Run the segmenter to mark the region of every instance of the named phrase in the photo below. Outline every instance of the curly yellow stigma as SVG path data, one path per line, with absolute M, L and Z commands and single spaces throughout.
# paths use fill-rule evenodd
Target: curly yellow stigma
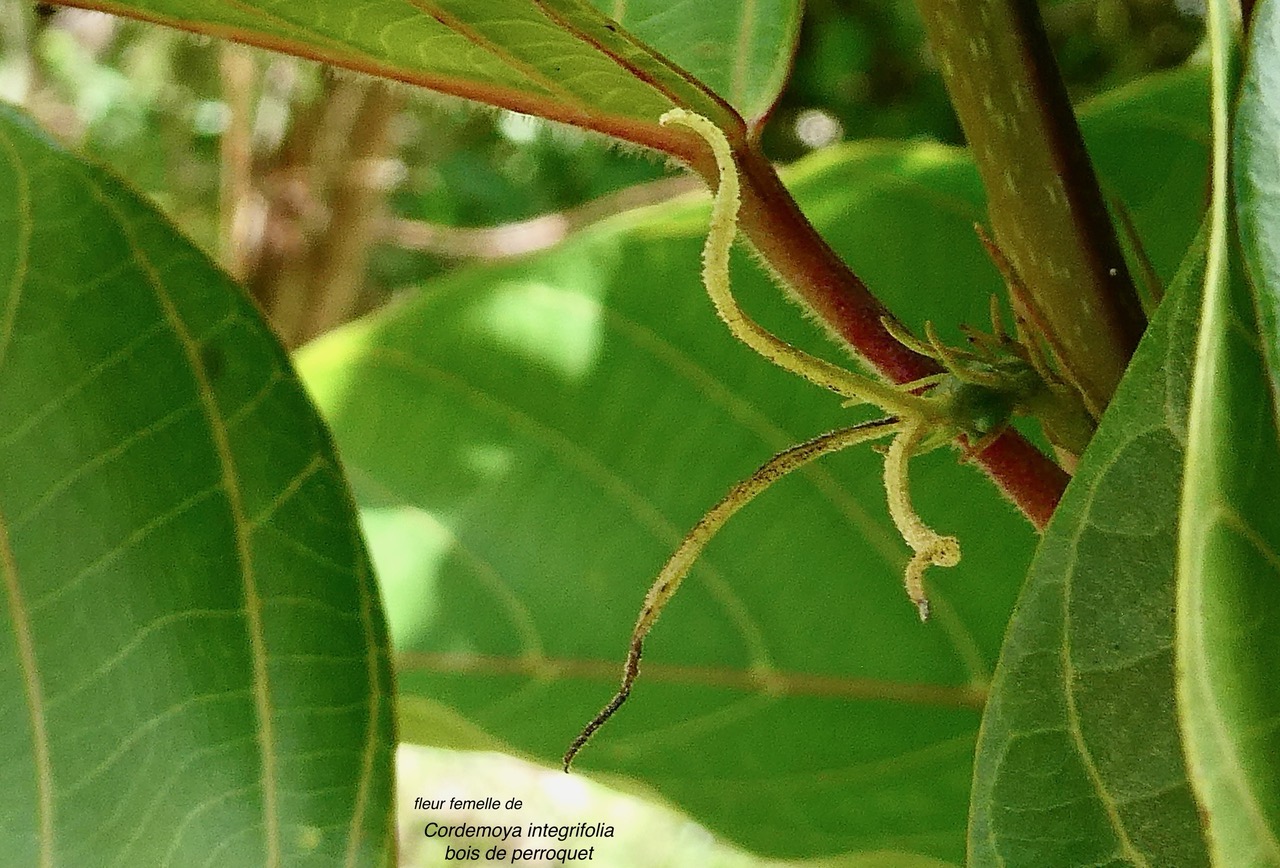
M 953 567 L 959 563 L 961 555 L 959 543 L 955 537 L 940 535 L 923 523 L 911 504 L 908 485 L 907 462 L 924 434 L 925 426 L 921 419 L 906 420 L 902 429 L 890 444 L 886 454 L 884 480 L 890 514 L 897 528 L 914 553 L 905 570 L 905 585 L 908 596 L 915 604 L 922 621 L 928 620 L 930 606 L 924 587 L 924 573 L 929 566 Z

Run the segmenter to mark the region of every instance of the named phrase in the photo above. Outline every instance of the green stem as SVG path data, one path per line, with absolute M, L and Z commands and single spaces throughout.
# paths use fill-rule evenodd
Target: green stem
M 1023 311 L 1029 321 L 1047 325 L 1045 337 L 1066 376 L 1075 384 L 1095 417 L 1105 408 L 1145 327 L 1145 319 L 1034 0 L 917 0 L 929 39 L 986 188 L 990 217 L 997 242 L 1027 287 L 1036 310 Z

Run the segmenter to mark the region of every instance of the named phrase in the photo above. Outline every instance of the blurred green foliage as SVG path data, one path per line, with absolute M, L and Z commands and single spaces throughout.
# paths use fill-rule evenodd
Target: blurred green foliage
M 219 137 L 228 117 L 219 71 L 219 47 L 208 40 L 96 13 L 20 5 L 5 8 L 5 95 L 26 104 L 55 133 L 95 155 L 157 201 L 202 247 L 216 251 L 218 233 Z M 597 137 L 506 112 L 483 109 L 413 91 L 393 130 L 401 164 L 390 207 L 399 217 L 453 227 L 492 226 L 570 207 L 670 172 L 654 158 L 640 159 Z M 788 163 L 820 143 L 869 138 L 931 138 L 956 144 L 962 139 L 911 0 L 810 0 L 791 80 L 764 134 L 765 149 L 774 159 Z M 1179 64 L 1197 46 L 1202 26 L 1167 0 L 1052 0 L 1042 6 L 1072 96 L 1080 100 L 1151 71 Z M 305 61 L 254 51 L 260 77 L 253 131 L 255 160 L 264 163 L 286 135 L 290 119 L 322 93 L 320 67 Z M 373 260 L 372 283 L 391 288 L 442 270 L 449 262 L 438 256 L 384 246 Z
M 772 157 L 788 162 L 808 150 L 797 133 L 798 122 L 806 110 L 820 109 L 839 122 L 845 139 L 925 137 L 959 145 L 963 137 L 927 46 L 913 0 L 809 0 L 792 79 L 783 95 L 764 141 Z M 1197 46 L 1202 30 L 1199 20 L 1185 15 L 1169 0 L 1050 0 L 1041 4 L 1047 28 L 1071 95 L 1077 102 L 1151 71 L 1177 66 Z

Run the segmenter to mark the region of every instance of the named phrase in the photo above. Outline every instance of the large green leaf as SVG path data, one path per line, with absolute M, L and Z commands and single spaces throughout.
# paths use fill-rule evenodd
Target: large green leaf
M 1203 238 L 1185 259 L 1182 270 L 1137 353 L 1038 550 L 1008 633 L 983 723 L 971 806 L 969 856 L 973 865 L 1205 864 L 1207 858 L 1183 761 L 1173 699 L 1174 565 L 1179 489 L 1186 437 L 1186 406 L 1204 252 Z M 1145 93 L 1107 96 L 1092 148 L 1104 185 L 1132 211 L 1146 248 L 1162 280 L 1169 262 L 1186 254 L 1185 219 L 1200 219 L 1196 200 L 1180 183 L 1204 184 L 1208 148 L 1206 76 L 1196 68 L 1158 82 Z M 1146 145 L 1163 130 L 1169 144 L 1153 151 Z
M 1196 677 L 1196 667 L 1187 662 L 1189 612 L 1187 599 L 1188 541 L 1211 531 L 1218 498 L 1197 480 L 1216 454 L 1233 453 L 1235 440 L 1196 438 L 1192 392 L 1202 295 L 1211 298 L 1225 276 L 1225 176 L 1213 177 L 1212 218 L 1148 333 L 1041 544 L 1002 653 L 980 740 L 970 832 L 970 862 L 976 865 L 1029 864 L 1199 865 L 1211 863 L 1197 798 L 1203 799 L 1203 780 L 1195 764 L 1184 761 L 1188 708 L 1175 712 L 1175 696 L 1188 694 L 1180 675 Z M 1222 46 L 1215 45 L 1211 79 L 1215 82 L 1215 167 L 1225 166 L 1225 99 L 1221 95 Z M 1250 441 L 1261 445 L 1246 458 L 1272 486 L 1277 476 L 1267 465 L 1265 441 L 1253 429 Z M 1270 417 L 1263 388 L 1254 390 L 1247 417 Z M 1217 665 L 1214 683 L 1234 695 L 1236 674 Z M 1216 864 L 1245 864 L 1212 848 Z M 1204 401 L 1202 372 L 1196 369 L 1197 401 Z M 1242 515 L 1256 515 L 1262 503 L 1251 503 Z M 1222 383 L 1212 393 L 1221 398 L 1231 391 Z
M 1227 147 L 1228 109 L 1235 97 L 1234 40 L 1238 11 L 1222 1 L 1210 4 L 1210 33 L 1215 52 L 1215 126 L 1223 143 L 1216 154 L 1214 221 L 1193 385 L 1179 557 L 1178 614 L 1179 703 L 1188 760 L 1216 865 L 1269 866 L 1280 864 L 1280 694 L 1275 685 L 1280 660 L 1280 517 L 1275 498 L 1280 471 L 1280 440 L 1270 384 L 1276 382 L 1276 303 L 1277 183 L 1280 167 L 1264 160 L 1275 155 L 1276 120 L 1274 71 L 1280 15 L 1275 3 L 1259 5 L 1250 46 L 1248 84 L 1241 102 L 1235 153 L 1242 238 L 1255 294 L 1251 299 L 1237 262 L 1228 197 Z
M 800 0 L 717 0 L 710 5 L 704 0 L 589 0 L 595 6 L 727 101 L 753 126 L 761 122 L 781 93 L 789 72 L 799 30 L 802 7 Z
M 363 511 L 387 601 L 407 715 L 404 738 L 435 742 L 436 703 L 517 751 L 552 763 L 615 688 L 628 635 L 646 586 L 685 530 L 731 485 L 775 451 L 849 418 L 829 397 L 760 362 L 721 331 L 699 286 L 697 270 L 706 209 L 685 207 L 615 222 L 535 259 L 443 278 L 396 310 L 324 339 L 303 352 L 299 364 L 337 432 Z M 940 455 L 919 463 L 914 480 L 921 510 L 969 544 L 965 565 L 935 581 L 936 623 L 922 629 L 901 588 L 905 550 L 884 512 L 878 454 L 844 454 L 776 486 L 720 534 L 651 638 L 635 698 L 580 757 L 580 768 L 641 780 L 724 835 L 765 853 L 789 856 L 897 848 L 958 859 L 978 706 L 1032 534 L 975 473 Z M 965 171 L 953 151 L 864 149 L 796 182 L 815 214 L 847 215 L 846 228 L 858 232 L 872 202 L 893 225 L 913 225 L 936 209 L 931 193 L 905 168 L 916 161 L 922 174 Z M 984 264 L 968 225 L 978 210 L 962 201 L 936 231 L 931 261 L 917 262 L 935 288 L 959 266 L 981 275 Z M 737 272 L 742 294 L 766 322 L 785 322 L 795 315 L 744 257 Z M 955 491 L 972 489 L 974 502 L 951 510 Z M 960 592 L 981 580 L 981 593 Z
M 1204 259 L 1203 242 L 1192 253 L 1144 339 L 1040 544 L 1008 634 L 985 715 L 976 763 L 970 832 L 970 865 L 1123 865 L 1192 866 L 1208 863 L 1182 758 L 1174 702 L 1174 563 L 1181 471 L 1186 446 L 1187 398 Z
M 1198 353 L 1179 557 L 1178 638 L 1181 713 L 1187 754 L 1217 866 L 1271 866 L 1280 864 L 1280 697 L 1275 676 L 1280 664 L 1280 512 L 1276 508 L 1276 488 L 1280 475 L 1280 444 L 1249 291 L 1238 273 L 1221 281 L 1220 298 L 1207 302 Z
M 3 578 L 0 726 L 0 853 L 12 865 L 383 865 L 393 858 L 391 681 L 381 609 L 345 484 L 330 442 L 280 348 L 245 297 L 151 208 L 117 181 L 57 148 L 11 108 L 0 107 L 0 574 Z
M 1272 2 L 1258 8 L 1250 27 L 1248 64 L 1244 74 L 1234 129 L 1235 147 L 1233 166 L 1239 229 L 1249 280 L 1253 287 L 1259 327 L 1266 338 L 1262 343 L 1275 404 L 1280 397 L 1280 324 L 1280 196 L 1276 191 L 1280 162 L 1280 9 Z
M 551 763 L 615 688 L 627 637 L 647 584 L 684 531 L 730 486 L 775 450 L 850 419 L 830 397 L 766 365 L 726 335 L 698 284 L 698 257 L 707 219 L 705 205 L 688 202 L 617 219 L 538 257 L 453 274 L 430 284 L 399 305 L 305 348 L 298 361 L 337 435 L 357 493 L 386 596 L 400 674 L 404 736 L 410 740 L 517 751 Z M 1028 526 L 973 472 L 942 453 L 919 460 L 913 470 L 914 497 L 926 520 L 962 539 L 964 562 L 931 576 L 937 620 L 922 628 L 900 587 L 906 550 L 885 514 L 879 456 L 867 450 L 835 456 L 778 484 L 728 525 L 655 630 L 635 696 L 580 757 L 580 767 L 630 779 L 678 803 L 715 830 L 762 853 L 794 856 L 883 849 L 960 860 L 979 708 L 1034 538 Z M 997 279 L 971 229 L 982 214 L 980 184 L 963 152 L 930 145 L 866 145 L 823 154 L 790 172 L 788 182 L 812 219 L 895 311 L 911 322 L 982 323 Z M 829 351 L 744 256 L 734 264 L 738 294 L 763 323 L 809 349 Z M 1150 207 L 1137 188 L 1125 187 L 1136 213 Z M 1157 151 L 1186 136 L 1150 138 Z
M 762 120 L 781 91 L 798 34 L 800 10 L 799 0 L 591 0 L 393 0 L 376 4 L 331 0 L 299 3 L 288 0 L 85 0 L 81 5 L 256 44 L 522 111 L 593 128 L 644 144 L 671 140 L 656 120 L 672 106 L 683 105 L 731 128 L 732 120 L 721 99 L 754 124 Z

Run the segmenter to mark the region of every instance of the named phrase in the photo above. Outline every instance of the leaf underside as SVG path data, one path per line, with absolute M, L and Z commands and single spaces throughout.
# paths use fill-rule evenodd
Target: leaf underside
M 340 0 L 300 3 L 283 0 L 142 0 L 138 2 L 84 0 L 80 5 L 255 44 L 451 94 L 583 126 L 649 146 L 671 139 L 656 120 L 674 106 L 687 107 L 731 129 L 735 111 L 754 126 L 762 121 L 781 91 L 798 35 L 800 12 L 798 0 L 679 0 L 416 0 L 357 5 Z
M 541 255 L 457 273 L 427 284 L 399 305 L 307 347 L 298 358 L 308 384 L 333 425 L 357 494 L 390 613 L 408 740 L 511 750 L 551 763 L 615 688 L 627 637 L 648 582 L 684 532 L 727 488 L 780 448 L 855 418 L 828 397 L 753 357 L 724 333 L 699 285 L 698 258 L 707 220 L 705 205 L 690 201 L 618 218 Z M 868 451 L 834 456 L 770 489 L 721 532 L 651 636 L 636 694 L 579 759 L 581 769 L 630 780 L 675 802 L 722 835 L 762 853 L 791 856 L 886 850 L 961 860 L 978 711 L 1033 539 L 1030 529 L 971 471 L 940 452 L 912 466 L 913 499 L 927 522 L 963 541 L 962 565 L 930 574 L 937 621 L 921 628 L 900 586 L 907 551 L 884 512 L 880 457 Z M 980 183 L 962 152 L 930 145 L 867 145 L 819 154 L 786 177 L 808 216 L 904 321 L 982 324 L 998 278 L 971 229 L 982 214 Z M 1118 120 L 1130 104 L 1087 112 L 1099 164 L 1143 231 L 1165 226 L 1151 255 L 1167 280 L 1194 231 L 1206 152 L 1192 94 L 1203 93 L 1203 74 L 1191 70 L 1131 91 L 1130 125 Z M 735 290 L 763 325 L 814 352 L 831 354 L 744 255 L 734 263 Z M 1133 165 L 1130 142 L 1140 136 L 1182 169 L 1157 175 Z
M 1013 620 L 984 722 L 977 766 L 970 838 L 970 862 L 975 865 L 1274 865 L 1280 862 L 1280 778 L 1276 771 L 1280 707 L 1273 684 L 1280 648 L 1275 638 L 1280 611 L 1280 523 L 1273 505 L 1280 458 L 1266 359 L 1274 357 L 1277 336 L 1264 311 L 1273 306 L 1274 158 L 1275 119 L 1267 103 L 1275 22 L 1262 14 L 1256 39 L 1272 43 L 1258 54 L 1237 125 L 1236 170 L 1244 248 L 1254 285 L 1252 299 L 1236 262 L 1227 186 L 1228 105 L 1232 104 L 1232 8 L 1219 1 L 1210 10 L 1215 147 L 1213 195 L 1202 235 L 1147 335 L 1043 542 Z
M 326 430 L 311 408 L 279 345 L 240 291 L 145 203 L 118 182 L 52 144 L 13 109 L 0 107 L 0 239 L 0 296 L 0 633 L 7 637 L 0 659 L 0 848 L 11 865 L 384 865 L 393 862 L 391 681 L 381 609 L 344 481 Z

